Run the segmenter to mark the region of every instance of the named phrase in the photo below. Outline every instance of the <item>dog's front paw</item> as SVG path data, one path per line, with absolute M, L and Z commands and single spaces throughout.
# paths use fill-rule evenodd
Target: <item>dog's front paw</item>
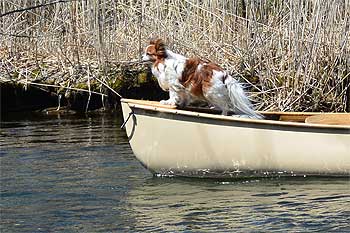
M 176 101 L 172 99 L 167 99 L 169 100 L 162 100 L 161 99 L 160 104 L 167 105 L 176 105 Z
M 231 115 L 234 117 L 248 119 L 254 119 L 254 117 L 249 115 L 243 114 L 241 115 Z

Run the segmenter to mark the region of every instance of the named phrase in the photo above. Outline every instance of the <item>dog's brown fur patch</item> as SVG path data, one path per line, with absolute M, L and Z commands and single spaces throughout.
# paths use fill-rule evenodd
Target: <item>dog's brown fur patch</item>
M 223 71 L 221 67 L 211 62 L 203 60 L 199 58 L 191 58 L 186 61 L 185 65 L 184 70 L 181 77 L 180 83 L 187 88 L 190 86 L 190 90 L 193 95 L 200 97 L 202 97 L 205 92 L 212 86 L 211 81 L 214 70 Z

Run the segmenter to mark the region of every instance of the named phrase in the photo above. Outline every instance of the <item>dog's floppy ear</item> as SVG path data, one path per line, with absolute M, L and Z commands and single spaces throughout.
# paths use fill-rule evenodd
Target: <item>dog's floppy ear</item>
M 156 40 L 151 40 L 150 43 L 152 45 L 154 45 L 158 56 L 165 57 L 166 57 L 166 45 L 162 39 L 154 39 Z
M 150 40 L 150 45 L 154 45 L 163 43 L 164 44 L 163 40 L 160 38 L 155 38 Z

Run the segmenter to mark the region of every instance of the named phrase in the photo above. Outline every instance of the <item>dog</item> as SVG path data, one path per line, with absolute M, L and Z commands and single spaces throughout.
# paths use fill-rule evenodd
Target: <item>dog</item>
M 145 48 L 145 52 L 142 56 L 143 62 L 151 62 L 151 67 L 152 73 L 157 79 L 160 87 L 165 91 L 169 91 L 169 100 L 161 100 L 161 104 L 174 105 L 184 107 L 196 101 L 205 101 L 222 111 L 222 115 L 228 115 L 228 111 L 232 111 L 236 114 L 247 117 L 260 119 L 263 117 L 254 111 L 251 103 L 238 81 L 231 76 L 217 64 L 201 59 L 197 57 L 189 58 L 173 52 L 168 49 L 162 39 L 150 40 L 149 45 Z

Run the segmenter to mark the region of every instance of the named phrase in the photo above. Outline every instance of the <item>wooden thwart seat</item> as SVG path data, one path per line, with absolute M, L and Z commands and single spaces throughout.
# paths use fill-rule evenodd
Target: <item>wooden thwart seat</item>
M 315 124 L 319 124 L 338 125 L 350 125 L 350 114 L 344 113 L 334 113 L 332 114 L 321 114 L 307 117 L 305 120 L 305 123 Z

